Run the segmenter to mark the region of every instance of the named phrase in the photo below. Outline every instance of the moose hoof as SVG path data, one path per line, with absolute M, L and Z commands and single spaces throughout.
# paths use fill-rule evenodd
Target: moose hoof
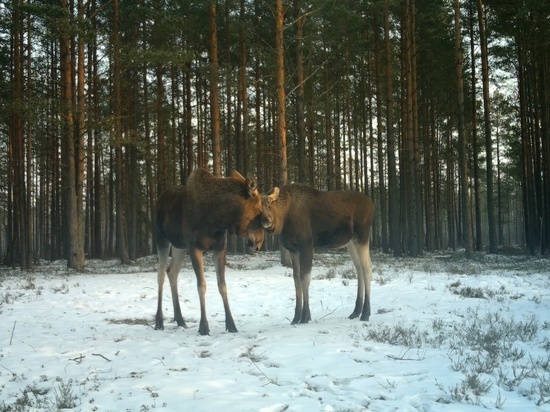
M 360 319 L 362 321 L 369 321 L 369 316 L 370 318 L 369 314 L 363 314 Z
M 201 323 L 199 329 L 199 334 L 203 336 L 208 335 L 209 335 L 209 327 L 208 323 Z
M 226 319 L 225 324 L 226 328 L 226 332 L 227 331 L 231 333 L 237 333 L 238 331 L 234 321 L 232 318 L 228 318 L 230 319 Z
M 238 333 L 238 331 L 236 327 L 234 326 L 232 327 L 226 327 L 226 331 L 228 331 L 230 333 Z

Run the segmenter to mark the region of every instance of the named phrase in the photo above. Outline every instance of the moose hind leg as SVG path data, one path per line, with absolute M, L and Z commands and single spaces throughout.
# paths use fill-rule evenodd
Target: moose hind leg
M 225 316 L 225 322 L 226 330 L 232 333 L 238 332 L 234 321 L 231 312 L 227 292 L 227 288 L 225 278 L 225 269 L 226 249 L 224 248 L 220 250 L 214 251 L 213 256 L 216 273 L 219 292 L 222 297 L 223 302 L 224 306 Z
M 357 295 L 354 309 L 348 318 L 352 319 L 356 318 L 361 315 L 363 308 L 363 300 L 365 285 L 364 278 L 363 269 L 359 255 L 355 244 L 350 242 L 347 246 L 348 251 L 356 269 L 357 275 Z
M 371 314 L 370 299 L 371 286 L 372 276 L 372 267 L 370 255 L 370 249 L 368 241 L 366 244 L 360 244 L 356 245 L 357 250 L 361 264 L 365 288 L 365 293 L 364 297 L 363 310 L 360 319 L 362 321 L 368 321 Z
M 168 259 L 169 249 L 170 251 L 170 244 L 163 246 L 158 245 L 158 252 L 159 266 L 157 276 L 158 288 L 157 311 L 155 317 L 155 329 L 160 330 L 164 329 L 163 316 L 162 306 L 163 288 L 166 275 L 166 267 Z
M 172 259 L 169 266 L 168 271 L 168 276 L 170 283 L 173 304 L 174 314 L 174 319 L 177 325 L 185 328 L 187 327 L 182 315 L 179 299 L 178 288 L 178 276 L 186 254 L 186 249 L 181 249 L 172 247 Z

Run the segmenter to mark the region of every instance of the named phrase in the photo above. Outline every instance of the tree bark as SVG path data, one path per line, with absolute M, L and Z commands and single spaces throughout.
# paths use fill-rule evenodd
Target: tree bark
M 486 152 L 486 169 L 487 191 L 487 213 L 489 232 L 489 253 L 497 253 L 498 249 L 496 231 L 496 223 L 494 211 L 493 178 L 493 155 L 491 129 L 489 75 L 488 62 L 487 39 L 485 28 L 484 10 L 482 0 L 477 0 L 478 19 L 481 51 L 483 93 L 484 115 L 485 146 Z
M 303 56 L 302 46 L 303 42 L 303 29 L 305 18 L 302 11 L 301 0 L 293 0 L 294 7 L 295 29 L 295 35 L 296 77 L 296 132 L 298 152 L 297 155 L 298 177 L 298 181 L 303 183 L 306 182 L 306 174 L 307 166 L 305 152 L 305 125 L 304 102 L 304 79 Z
M 276 78 L 277 100 L 277 112 L 278 126 L 277 124 L 279 155 L 279 180 L 281 185 L 287 184 L 288 179 L 287 147 L 286 124 L 286 108 L 284 83 L 285 79 L 284 56 L 283 30 L 284 26 L 284 16 L 282 0 L 276 0 Z
M 84 252 L 84 240 L 80 229 L 79 200 L 77 189 L 77 174 L 80 168 L 79 162 L 80 158 L 78 141 L 79 137 L 75 127 L 73 100 L 73 86 L 72 71 L 71 50 L 69 30 L 71 9 L 66 0 L 60 0 L 60 5 L 64 14 L 64 22 L 61 29 L 60 36 L 61 87 L 64 110 L 64 133 L 66 154 L 65 158 L 67 170 L 66 175 L 66 207 L 65 212 L 68 237 L 68 267 L 80 271 L 84 270 L 85 257 Z
M 374 40 L 375 62 L 375 76 L 376 98 L 377 139 L 377 153 L 380 207 L 378 214 L 380 217 L 379 229 L 381 237 L 381 245 L 384 253 L 389 253 L 388 232 L 386 197 L 385 172 L 384 155 L 383 132 L 383 121 L 382 114 L 383 110 L 382 103 L 383 94 L 382 87 L 382 70 L 381 65 L 382 53 L 380 37 L 378 27 L 378 21 L 377 17 L 374 21 Z
M 393 250 L 394 256 L 398 257 L 402 255 L 400 234 L 401 230 L 399 206 L 400 202 L 400 195 L 398 185 L 396 156 L 395 151 L 395 141 L 393 119 L 393 81 L 392 58 L 392 51 L 390 37 L 390 30 L 388 4 L 388 0 L 384 0 L 384 31 L 386 74 L 385 72 L 386 88 L 386 112 L 387 146 L 388 176 L 389 191 L 388 196 L 392 200 L 389 204 L 389 238 L 390 246 Z
M 120 58 L 119 35 L 119 0 L 114 0 L 113 54 L 113 60 L 114 64 L 113 69 L 114 103 L 114 125 L 115 143 L 116 197 L 116 236 L 117 252 L 122 264 L 130 264 L 127 242 L 126 211 L 126 207 L 124 199 L 124 184 L 122 142 L 122 118 L 121 77 Z
M 464 128 L 464 92 L 462 66 L 463 62 L 462 43 L 462 39 L 460 27 L 460 0 L 455 0 L 455 43 L 456 65 L 457 101 L 458 106 L 457 111 L 457 126 L 459 145 L 459 179 L 461 187 L 461 206 L 463 241 L 467 258 L 473 257 L 473 241 L 471 229 L 472 218 L 470 206 L 468 165 L 466 153 L 467 149 Z
M 210 99 L 211 121 L 211 127 L 213 151 L 213 173 L 217 176 L 221 176 L 221 155 L 220 132 L 219 90 L 218 81 L 219 81 L 218 68 L 218 48 L 217 44 L 216 3 L 215 1 L 209 5 L 209 41 L 210 79 Z

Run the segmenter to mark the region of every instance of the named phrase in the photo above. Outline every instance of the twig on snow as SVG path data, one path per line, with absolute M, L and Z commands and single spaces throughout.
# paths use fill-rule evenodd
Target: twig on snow
M 92 353 L 93 356 L 99 356 L 106 360 L 106 361 L 110 362 L 112 361 L 104 356 L 105 355 L 100 354 Z
M 279 386 L 280 386 L 277 382 L 267 376 L 264 371 L 262 371 L 258 365 L 251 359 L 249 358 L 250 361 L 258 370 L 268 381 L 264 386 L 268 385 L 269 384 L 273 384 Z
M 16 322 L 17 322 L 15 319 L 13 326 L 10 339 L 10 347 L 12 344 L 13 337 L 14 335 L 14 331 L 16 326 Z
M 72 359 L 68 359 L 71 361 L 74 361 L 78 363 L 81 363 L 85 357 L 84 355 L 80 354 L 80 356 Z

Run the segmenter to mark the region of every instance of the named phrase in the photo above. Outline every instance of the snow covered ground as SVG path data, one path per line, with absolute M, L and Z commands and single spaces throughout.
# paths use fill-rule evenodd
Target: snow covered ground
M 211 336 L 198 336 L 199 305 L 194 275 L 187 261 L 179 278 L 180 298 L 188 329 L 179 328 L 171 321 L 173 313 L 169 289 L 165 288 L 164 302 L 165 330 L 153 330 L 153 320 L 156 309 L 156 256 L 147 257 L 126 268 L 113 261 L 89 261 L 85 275 L 65 270 L 65 262 L 46 263 L 30 273 L 0 269 L 0 411 L 44 410 L 107 411 L 316 411 L 477 411 L 494 408 L 513 411 L 550 410 L 550 267 L 548 259 L 481 255 L 469 262 L 456 255 L 396 259 L 379 253 L 373 253 L 372 317 L 369 322 L 347 319 L 353 308 L 357 286 L 352 264 L 344 253 L 318 253 L 315 257 L 310 297 L 313 321 L 306 325 L 291 326 L 294 307 L 294 288 L 290 269 L 280 266 L 278 253 L 259 253 L 252 256 L 228 255 L 227 282 L 231 307 L 239 333 L 231 334 L 224 331 L 224 313 L 210 256 L 206 256 L 208 290 L 206 303 Z

